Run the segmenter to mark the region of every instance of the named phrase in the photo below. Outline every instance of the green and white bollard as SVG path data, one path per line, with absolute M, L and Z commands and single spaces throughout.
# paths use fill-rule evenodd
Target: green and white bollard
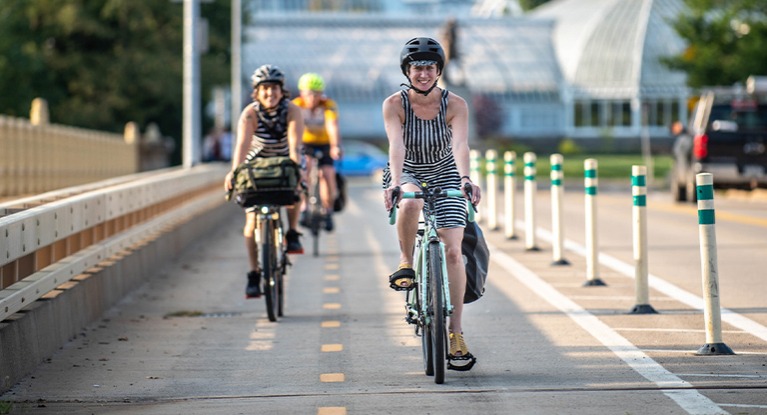
M 489 230 L 498 230 L 497 217 L 497 192 L 498 188 L 497 181 L 497 150 L 486 150 L 485 157 L 486 185 L 486 191 L 487 201 L 486 205 L 487 219 L 487 226 Z
M 551 185 L 551 203 L 552 225 L 553 236 L 552 247 L 553 265 L 569 265 L 570 263 L 563 257 L 564 235 L 562 223 L 562 213 L 564 192 L 563 187 L 563 156 L 560 154 L 551 154 L 550 159 L 551 169 L 550 173 Z
M 512 151 L 508 151 L 504 153 L 504 225 L 505 235 L 507 239 L 517 239 L 514 220 L 516 215 L 515 208 L 515 190 L 516 186 L 515 179 L 515 169 L 516 153 Z
M 535 208 L 536 184 L 536 154 L 532 152 L 526 152 L 523 157 L 524 163 L 524 192 L 525 198 L 524 202 L 525 222 L 525 247 L 527 251 L 541 251 L 536 243 L 535 226 Z
M 480 189 L 485 189 L 483 185 L 483 178 L 481 172 L 481 165 L 480 161 L 481 157 L 481 153 L 477 150 L 470 150 L 470 178 L 473 183 L 480 187 Z M 486 201 L 480 200 L 479 206 L 477 206 L 478 210 L 475 214 L 475 221 L 480 222 L 481 218 L 481 214 L 484 210 L 482 207 Z
M 596 159 L 591 158 L 584 160 L 585 210 L 585 236 L 587 253 L 586 256 L 586 282 L 582 285 L 587 286 L 606 286 L 599 276 L 598 249 L 596 218 L 597 209 L 596 198 L 598 191 L 598 179 L 597 175 L 598 167 L 598 163 Z
M 715 226 L 715 216 L 713 194 L 713 176 L 709 173 L 701 173 L 696 175 L 696 190 L 698 209 L 699 237 L 700 243 L 702 278 L 704 306 L 704 316 L 706 331 L 706 343 L 695 353 L 699 355 L 734 355 L 734 351 L 722 341 L 721 322 L 721 313 L 719 297 L 718 271 Z
M 632 187 L 633 205 L 632 210 L 633 248 L 633 252 L 635 263 L 635 279 L 636 301 L 635 306 L 630 310 L 629 314 L 656 314 L 657 312 L 649 303 L 649 296 L 648 267 L 646 195 L 647 195 L 646 178 L 647 169 L 646 166 L 634 165 L 632 168 L 632 175 L 631 179 Z

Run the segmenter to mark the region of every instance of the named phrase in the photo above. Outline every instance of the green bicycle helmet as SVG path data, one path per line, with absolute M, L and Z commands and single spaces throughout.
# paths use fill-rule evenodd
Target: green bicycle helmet
M 298 89 L 302 91 L 307 90 L 318 92 L 323 92 L 325 87 L 323 78 L 319 74 L 313 73 L 306 73 L 299 78 L 298 85 Z

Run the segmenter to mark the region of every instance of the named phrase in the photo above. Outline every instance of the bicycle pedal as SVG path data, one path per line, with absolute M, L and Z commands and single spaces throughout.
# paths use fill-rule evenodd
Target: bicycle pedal
M 460 371 L 467 371 L 471 370 L 478 360 L 470 353 L 465 356 L 454 356 L 448 355 L 447 361 L 447 367 L 449 370 Z M 452 362 L 468 362 L 465 364 L 457 365 Z

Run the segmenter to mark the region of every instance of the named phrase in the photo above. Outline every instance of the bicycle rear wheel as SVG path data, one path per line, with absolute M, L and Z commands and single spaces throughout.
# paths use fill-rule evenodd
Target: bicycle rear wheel
M 264 292 L 268 319 L 275 323 L 279 314 L 279 283 L 280 279 L 277 275 L 281 272 L 277 266 L 275 244 L 275 229 L 272 220 L 266 220 L 262 223 L 261 256 L 261 265 L 264 284 Z
M 315 159 L 315 164 L 312 169 L 310 176 L 311 182 L 311 194 L 309 195 L 310 229 L 313 239 L 313 256 L 316 257 L 319 255 L 319 240 L 323 217 L 322 212 L 322 206 L 320 190 L 319 167 Z
M 431 315 L 431 320 L 430 324 L 431 332 L 432 353 L 434 372 L 434 379 L 435 383 L 440 384 L 444 383 L 447 359 L 446 347 L 447 343 L 446 318 L 444 311 L 444 307 L 445 301 L 444 296 L 442 259 L 440 246 L 439 242 L 430 242 L 428 252 L 428 271 L 430 282 L 430 287 L 429 297 L 431 297 L 431 303 L 428 309 Z

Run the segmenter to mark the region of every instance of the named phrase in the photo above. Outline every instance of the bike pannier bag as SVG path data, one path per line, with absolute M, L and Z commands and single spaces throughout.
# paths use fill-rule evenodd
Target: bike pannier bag
M 489 251 L 482 230 L 476 222 L 468 222 L 464 232 L 464 236 L 462 242 L 462 252 L 464 261 L 466 268 L 466 289 L 464 297 L 464 303 L 470 303 L 476 301 L 484 294 L 489 262 Z
M 241 164 L 234 170 L 234 191 L 236 195 L 235 201 L 242 207 L 250 207 L 258 205 L 293 205 L 299 198 L 296 190 L 300 176 L 299 166 L 291 159 L 285 156 L 275 157 L 255 158 L 250 161 Z

